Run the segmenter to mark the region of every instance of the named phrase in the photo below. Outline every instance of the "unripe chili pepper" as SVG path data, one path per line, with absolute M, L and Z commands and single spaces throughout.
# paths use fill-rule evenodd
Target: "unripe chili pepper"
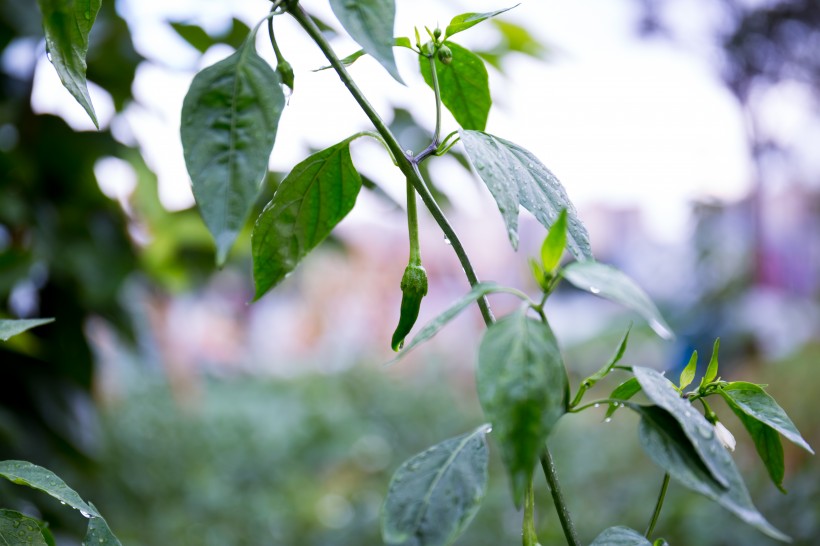
M 276 65 L 276 70 L 281 77 L 283 83 L 293 92 L 294 86 L 294 72 L 290 64 L 287 61 L 283 60 Z
M 428 280 L 424 267 L 419 264 L 411 264 L 406 268 L 401 281 L 402 298 L 399 323 L 393 335 L 391 345 L 394 351 L 401 349 L 405 338 L 417 320 L 422 299 L 428 292 Z

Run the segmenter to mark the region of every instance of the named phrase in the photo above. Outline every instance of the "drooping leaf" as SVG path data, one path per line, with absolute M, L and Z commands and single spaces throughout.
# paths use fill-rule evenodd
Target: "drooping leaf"
M 231 28 L 227 32 L 213 36 L 209 34 L 200 26 L 181 22 L 170 22 L 170 25 L 179 36 L 201 53 L 205 53 L 212 46 L 218 44 L 226 44 L 236 49 L 240 47 L 250 32 L 250 28 L 243 22 L 233 17 Z
M 759 385 L 746 382 L 733 382 L 722 386 L 719 392 L 729 404 L 745 414 L 771 427 L 784 436 L 789 440 L 807 451 L 813 455 L 814 451 L 801 435 L 786 413 L 768 393 Z
M 567 226 L 566 209 L 562 209 L 557 219 L 550 228 L 541 246 L 541 264 L 546 272 L 553 272 L 558 265 L 562 256 L 566 246 L 567 236 L 566 232 Z
M 518 244 L 518 223 L 519 205 L 532 213 L 541 224 L 548 228 L 552 226 L 563 208 L 567 212 L 567 241 L 569 250 L 577 260 L 592 260 L 592 255 L 587 230 L 578 218 L 577 212 L 559 181 L 532 153 L 513 143 L 498 137 L 478 131 L 462 130 L 460 136 L 470 160 L 495 199 L 506 225 L 510 241 L 515 249 Z
M 104 518 L 100 517 L 89 518 L 87 531 L 83 541 L 82 546 L 123 546 L 118 539 L 113 533 Z M 90 503 L 88 504 L 96 509 L 94 505 Z
M 43 532 L 45 524 L 35 519 L 15 511 L 2 509 L 0 512 L 0 544 L 11 546 L 23 545 L 32 546 L 49 546 L 44 537 Z
M 634 406 L 641 416 L 639 432 L 641 446 L 653 461 L 683 485 L 711 499 L 765 534 L 775 539 L 789 542 L 789 538 L 770 524 L 753 505 L 742 478 L 727 450 L 718 442 L 714 450 L 712 461 L 717 463 L 721 474 L 727 480 L 723 486 L 713 479 L 713 474 L 704 466 L 702 458 L 674 415 L 661 407 L 655 406 L 646 407 Z
M 466 13 L 455 16 L 448 25 L 445 30 L 444 37 L 449 37 L 457 33 L 465 30 L 488 19 L 510 10 L 521 4 L 517 4 L 513 6 L 492 12 L 482 13 Z
M 485 130 L 492 102 L 490 94 L 488 74 L 485 66 L 480 57 L 460 45 L 448 41 L 443 43 L 453 52 L 450 64 L 445 64 L 436 56 L 434 61 L 441 95 L 442 102 L 462 128 L 472 130 Z M 431 61 L 424 55 L 419 57 L 421 72 L 426 83 L 433 88 Z
M 592 260 L 574 262 L 566 266 L 563 270 L 563 275 L 565 279 L 578 288 L 622 305 L 637 312 L 644 317 L 655 332 L 660 336 L 667 339 L 671 339 L 675 336 L 657 308 L 646 293 L 631 279 L 623 273 L 611 266 L 599 263 Z
M 6 341 L 12 337 L 35 327 L 53 322 L 54 318 L 47 318 L 43 319 L 0 319 L 0 338 L 2 341 Z
M 692 355 L 687 365 L 681 373 L 679 380 L 679 388 L 682 390 L 692 383 L 695 376 L 697 367 L 698 355 L 697 351 L 695 350 Z
M 374 57 L 398 82 L 403 83 L 396 64 L 392 49 L 394 41 L 393 32 L 395 21 L 395 0 L 330 0 L 331 8 L 341 24 L 350 35 L 364 50 L 368 54 Z
M 544 322 L 528 317 L 525 310 L 520 310 L 503 318 L 488 328 L 480 345 L 477 378 L 478 395 L 486 416 L 491 422 L 501 448 L 501 454 L 510 478 L 514 501 L 519 508 L 522 504 L 527 485 L 531 482 L 534 468 L 546 440 L 556 421 L 565 413 L 568 396 L 568 380 L 560 351 L 550 327 Z
M 608 528 L 599 534 L 589 546 L 651 546 L 651 543 L 642 535 L 636 531 L 630 528 L 622 526 L 618 526 Z
M 625 401 L 630 399 L 636 394 L 641 391 L 641 385 L 635 377 L 632 377 L 616 387 L 609 396 L 610 399 L 617 400 L 621 400 Z M 608 407 L 605 418 L 609 418 L 618 410 L 620 406 L 612 402 Z
M 722 474 L 725 467 L 726 452 L 714 431 L 714 426 L 701 414 L 693 408 L 689 402 L 681 398 L 671 381 L 655 370 L 636 366 L 633 372 L 643 391 L 650 400 L 671 414 L 679 424 L 712 477 L 720 485 L 726 487 L 730 486 L 729 477 Z
M 439 331 L 471 304 L 483 297 L 489 294 L 503 292 L 518 294 L 515 290 L 490 282 L 476 284 L 469 292 L 434 319 L 421 328 L 412 340 L 391 362 L 395 362 L 403 357 L 412 349 L 435 336 Z
M 720 340 L 718 337 L 714 343 L 711 357 L 700 386 L 703 386 L 715 380 L 718 373 L 718 355 L 720 344 Z
M 466 528 L 479 508 L 486 491 L 488 472 L 488 451 L 485 436 L 490 427 L 483 426 L 470 433 L 452 438 L 434 446 L 404 462 L 392 477 L 382 512 L 382 536 L 387 545 L 417 546 L 445 546 L 453 543 Z
M 199 72 L 193 80 L 182 107 L 181 136 L 186 164 L 192 181 L 193 192 L 204 220 L 216 243 L 218 264 L 223 264 L 257 197 L 261 183 L 265 176 L 279 121 L 285 102 L 279 76 L 256 52 L 253 31 L 236 52 L 224 60 Z
M 87 68 L 86 59 L 88 48 L 88 37 L 101 5 L 102 0 L 37 0 L 43 16 L 43 25 L 49 59 L 55 68 L 63 85 L 86 111 L 94 123 L 99 128 L 97 117 L 88 91 L 86 73 Z
M 730 407 L 749 433 L 755 445 L 756 450 L 774 484 L 784 493 L 783 482 L 785 471 L 784 451 L 780 437 L 777 431 L 768 425 L 746 414 L 735 404 L 729 400 L 727 400 Z
M 252 235 L 253 273 L 256 290 L 255 299 L 259 298 L 278 283 L 295 268 L 299 261 L 328 236 L 334 227 L 344 218 L 354 205 L 362 184 L 361 178 L 354 166 L 350 154 L 350 138 L 312 155 L 294 167 L 278 188 L 274 196 L 257 219 Z

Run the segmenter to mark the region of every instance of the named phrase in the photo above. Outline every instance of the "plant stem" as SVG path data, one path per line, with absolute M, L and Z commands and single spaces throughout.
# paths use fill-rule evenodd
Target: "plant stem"
M 406 187 L 406 200 L 409 240 L 409 248 L 410 252 L 409 263 L 413 265 L 421 265 L 421 259 L 418 229 L 417 207 L 416 198 L 416 192 L 411 182 L 407 180 Z
M 522 532 L 523 546 L 538 546 L 538 541 L 535 529 L 534 518 L 534 489 L 531 481 L 528 486 L 525 498 L 525 505 L 524 516 L 522 526 Z
M 552 456 L 546 444 L 540 456 L 540 461 L 552 496 L 565 537 L 569 546 L 581 546 L 580 542 L 573 524 L 563 495 Z
M 436 107 L 436 122 L 433 140 L 430 145 L 416 156 L 415 162 L 419 163 L 431 155 L 434 155 L 440 144 L 441 122 L 441 111 L 442 105 L 440 89 L 434 55 L 430 55 L 426 56 L 430 64 L 432 81 Z
M 665 472 L 663 481 L 652 517 L 644 536 L 648 539 L 652 533 L 659 517 L 663 505 L 670 480 L 670 475 Z

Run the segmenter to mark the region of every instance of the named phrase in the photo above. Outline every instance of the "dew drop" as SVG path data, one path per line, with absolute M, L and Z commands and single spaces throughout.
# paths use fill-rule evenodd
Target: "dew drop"
M 534 164 L 531 162 L 529 163 L 528 164 L 528 168 L 530 169 L 534 168 Z
M 445 234 L 444 239 L 445 244 L 450 245 L 452 244 L 449 238 L 448 238 Z
M 600 293 L 600 289 L 596 287 L 592 286 L 590 286 L 589 291 L 593 294 L 598 294 Z
M 595 403 L 594 406 L 594 408 L 599 408 L 600 406 L 600 404 L 599 403 Z
M 93 517 L 92 516 L 91 514 L 84 511 L 85 510 L 80 510 L 81 515 L 84 517 L 89 519 Z
M 414 154 L 412 150 L 408 149 L 405 152 L 407 156 L 412 157 L 413 157 Z
M 605 418 L 604 422 L 606 423 L 610 423 L 612 420 L 612 418 L 610 417 L 606 417 L 608 418 Z

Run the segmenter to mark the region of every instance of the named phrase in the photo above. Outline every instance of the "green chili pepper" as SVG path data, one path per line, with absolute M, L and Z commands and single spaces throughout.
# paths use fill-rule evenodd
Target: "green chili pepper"
M 406 268 L 401 281 L 402 298 L 399 323 L 393 335 L 391 344 L 394 351 L 397 351 L 403 347 L 404 340 L 417 320 L 422 299 L 428 292 L 428 280 L 424 267 L 419 264 L 411 264 Z
M 286 85 L 292 92 L 294 88 L 294 72 L 290 64 L 287 61 L 283 60 L 277 64 L 276 69 L 282 79 L 282 83 Z

